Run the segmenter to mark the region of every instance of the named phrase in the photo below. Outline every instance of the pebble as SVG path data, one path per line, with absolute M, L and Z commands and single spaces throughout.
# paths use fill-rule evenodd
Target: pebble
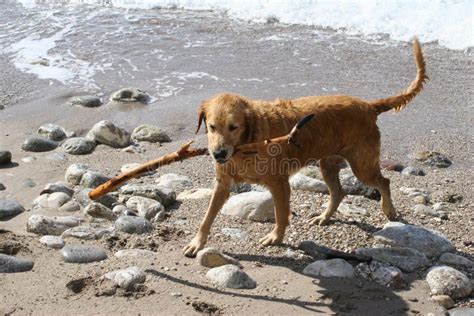
M 41 137 L 35 136 L 30 136 L 23 142 L 22 147 L 23 150 L 33 152 L 42 152 L 54 150 L 58 145 L 58 143 L 49 139 Z
M 74 137 L 67 140 L 61 145 L 65 152 L 74 155 L 82 155 L 89 154 L 93 152 L 97 144 L 93 141 L 83 137 Z
M 57 182 L 55 183 L 48 183 L 40 193 L 40 195 L 45 194 L 49 194 L 57 192 L 62 192 L 66 194 L 71 197 L 73 196 L 74 192 L 74 191 L 67 183 L 61 182 Z
M 109 208 L 99 203 L 93 202 L 92 202 L 84 208 L 84 213 L 89 216 L 96 218 L 102 218 L 110 220 L 116 220 L 117 216 L 117 215 L 112 212 Z
M 188 176 L 181 175 L 173 173 L 166 173 L 168 174 L 164 174 L 157 179 L 156 182 L 158 186 L 165 187 L 170 189 L 176 192 L 180 192 L 193 186 L 193 184 L 191 180 Z
M 171 189 L 157 185 L 149 185 L 129 184 L 125 184 L 118 190 L 122 195 L 135 196 L 141 196 L 153 199 L 158 201 L 165 207 L 172 205 L 176 200 L 176 193 Z
M 12 256 L 9 256 L 4 254 L 0 254 L 0 273 L 12 273 L 25 272 L 29 271 L 33 268 L 34 264 L 34 262 L 30 260 L 16 258 Z
M 436 257 L 445 252 L 449 252 L 454 250 L 454 247 L 451 241 L 444 235 L 437 231 L 414 225 L 407 225 L 400 223 L 392 224 L 395 222 L 391 222 L 390 226 L 386 226 L 381 230 L 374 233 L 374 237 L 377 241 L 391 246 L 411 248 L 415 249 L 423 253 L 428 257 Z
M 135 285 L 144 283 L 146 280 L 146 276 L 144 272 L 139 267 L 134 266 L 124 269 L 112 271 L 104 275 L 103 278 L 110 280 L 114 283 L 119 287 L 125 289 L 131 289 Z
M 64 247 L 65 243 L 62 238 L 58 237 L 59 236 L 45 235 L 39 239 L 39 242 L 49 248 L 58 249 L 60 249 Z
M 141 249 L 124 249 L 117 251 L 114 255 L 115 257 L 120 258 L 129 257 L 133 258 L 146 259 L 152 259 L 156 258 L 157 254 L 156 253 L 149 250 Z
M 340 213 L 346 216 L 352 217 L 353 216 L 366 216 L 368 215 L 368 211 L 366 209 L 356 206 L 352 204 L 342 203 L 339 204 L 337 211 Z M 327 201 L 326 203 L 322 204 L 323 208 L 327 208 L 329 204 Z
M 455 304 L 453 300 L 450 296 L 446 295 L 435 295 L 431 297 L 431 300 L 441 306 L 447 309 L 451 309 Z
M 67 202 L 59 208 L 59 211 L 62 212 L 73 212 L 80 211 L 81 207 L 80 204 L 75 201 L 69 201 Z
M 21 159 L 22 162 L 27 163 L 31 163 L 37 159 L 34 157 L 25 157 Z
M 362 182 L 351 172 L 346 172 L 341 174 L 340 179 L 341 184 L 343 189 L 346 194 L 351 195 L 357 195 L 364 196 L 370 199 L 380 200 L 380 193 L 376 189 L 367 186 Z
M 0 150 L 0 165 L 4 165 L 12 163 L 11 162 L 12 155 L 10 151 L 4 150 Z
M 472 289 L 472 285 L 470 279 L 466 275 L 459 271 L 453 268 L 446 266 L 440 266 L 430 269 L 427 275 L 426 279 L 433 295 L 447 295 L 455 299 L 460 299 L 466 297 L 471 293 Z
M 28 188 L 32 188 L 36 186 L 36 184 L 32 179 L 28 178 L 23 181 L 23 185 Z
M 76 195 L 76 199 L 79 204 L 84 207 L 90 204 L 91 203 L 96 202 L 106 206 L 106 207 L 110 208 L 117 203 L 117 198 L 115 194 L 113 193 L 108 193 L 99 198 L 95 200 L 91 200 L 89 196 L 89 193 L 93 190 L 90 188 L 84 188 L 86 189 L 79 190 Z
M 464 267 L 465 268 L 474 268 L 474 262 L 462 256 L 451 253 L 445 253 L 440 256 L 439 261 L 441 263 L 452 266 Z
M 158 143 L 171 142 L 171 139 L 166 132 L 155 126 L 146 124 L 144 124 L 135 128 L 131 136 L 132 139 L 138 141 L 145 141 L 153 143 Z
M 226 228 L 222 228 L 221 233 L 235 240 L 240 240 L 244 241 L 247 240 L 248 236 L 248 233 L 238 228 L 232 228 L 224 227 Z
M 5 221 L 10 219 L 25 211 L 25 209 L 17 202 L 13 200 L 0 200 L 0 221 Z
M 213 193 L 213 189 L 207 188 L 194 188 L 196 189 L 192 189 L 181 192 L 177 197 L 177 201 L 193 200 L 206 199 L 210 199 Z
M 420 176 L 424 176 L 426 175 L 424 171 L 420 168 L 412 166 L 407 166 L 409 167 L 404 168 L 401 173 L 403 175 L 409 175 Z
M 303 274 L 311 276 L 333 277 L 350 278 L 354 278 L 355 274 L 353 267 L 346 260 L 340 259 L 332 259 L 328 260 L 319 260 L 312 263 L 306 266 L 303 271 Z
M 80 185 L 81 186 L 85 188 L 95 188 L 104 183 L 110 180 L 110 178 L 103 175 L 98 172 L 97 172 L 89 170 L 83 174 L 81 178 Z
M 128 216 L 120 216 L 115 223 L 115 228 L 120 231 L 131 234 L 142 234 L 150 232 L 153 230 L 153 226 L 149 221 L 144 218 L 140 217 Z
M 107 145 L 114 148 L 122 148 L 128 146 L 130 142 L 130 134 L 125 130 L 115 125 L 111 122 L 103 120 L 95 124 L 92 128 L 88 133 L 86 137 L 89 139 L 101 144 Z
M 122 215 L 126 215 L 127 213 L 132 212 L 133 214 L 133 211 L 132 211 L 124 205 L 120 204 L 117 205 L 116 205 L 112 208 L 112 212 L 118 216 Z
M 324 182 L 305 175 L 302 173 L 296 173 L 295 175 L 291 177 L 289 182 L 292 189 L 297 190 L 301 190 L 321 193 L 328 194 L 329 192 L 328 188 Z
M 449 316 L 474 316 L 474 308 L 472 307 L 457 307 L 459 308 L 451 309 L 449 312 Z
M 449 158 L 442 154 L 438 152 L 432 151 L 423 151 L 418 153 L 417 153 L 415 158 L 420 161 L 424 164 L 439 168 L 447 168 L 452 165 L 452 163 Z
M 88 165 L 82 164 L 71 164 L 67 169 L 65 175 L 65 180 L 70 183 L 74 185 L 78 185 L 81 181 L 82 177 L 89 169 Z
M 422 195 L 421 195 L 414 197 L 413 200 L 416 204 L 426 205 L 429 201 L 427 197 Z
M 0 183 L 0 191 L 6 190 L 6 186 L 5 188 L 4 184 Z
M 235 259 L 229 256 L 222 253 L 214 248 L 208 247 L 201 250 L 197 253 L 196 259 L 199 264 L 204 267 L 213 268 L 230 264 L 240 267 L 242 267 L 239 262 Z
M 112 94 L 110 98 L 111 101 L 126 102 L 139 102 L 144 104 L 148 103 L 151 99 L 151 98 L 147 93 L 142 90 L 135 88 L 130 88 L 124 88 L 117 91 Z
M 256 287 L 256 282 L 250 278 L 247 274 L 238 267 L 234 265 L 229 264 L 210 269 L 205 276 L 214 283 L 220 286 L 228 288 L 239 289 L 252 289 Z
M 379 285 L 393 289 L 401 289 L 406 287 L 407 283 L 403 274 L 401 270 L 396 267 L 388 266 L 383 263 L 374 260 L 369 264 L 365 263 L 361 263 L 356 267 L 357 272 L 367 279 L 375 281 Z
M 77 105 L 89 108 L 93 108 L 98 107 L 102 105 L 102 102 L 100 98 L 95 96 L 87 95 L 85 96 L 81 96 L 73 97 L 70 101 L 72 105 Z
M 96 240 L 100 239 L 105 236 L 111 234 L 111 230 L 102 228 L 98 228 L 87 226 L 76 226 L 78 227 L 73 227 L 68 229 L 61 234 L 62 237 L 72 237 L 80 239 L 89 240 Z
M 439 212 L 435 211 L 432 207 L 426 205 L 418 204 L 414 206 L 414 212 L 418 214 L 425 215 L 433 216 L 434 217 L 438 217 L 442 219 L 446 219 L 448 218 L 447 214 L 443 212 Z
M 30 232 L 42 235 L 52 235 L 57 236 L 62 234 L 66 230 L 72 227 L 79 226 L 83 219 L 76 217 L 69 216 L 61 217 L 50 217 L 42 215 L 35 214 L 30 217 L 27 222 L 27 231 Z
M 159 222 L 163 222 L 169 215 L 165 210 L 162 210 L 155 215 L 152 220 L 153 223 Z
M 66 132 L 64 128 L 58 125 L 52 124 L 43 124 L 38 128 L 37 133 L 42 136 L 51 140 L 56 141 L 60 141 L 66 138 Z
M 53 210 L 57 210 L 71 199 L 71 196 L 63 192 L 56 192 L 49 194 L 47 201 L 48 207 L 49 209 Z
M 127 200 L 126 204 L 127 208 L 128 208 L 138 213 L 138 215 L 145 218 L 149 220 L 153 219 L 158 213 L 165 210 L 162 204 L 155 200 L 149 198 L 138 196 L 133 196 Z
M 387 159 L 381 159 L 380 162 L 380 167 L 386 170 L 393 171 L 401 172 L 403 170 L 404 166 L 399 162 Z
M 95 246 L 89 245 L 68 245 L 63 248 L 61 252 L 64 261 L 70 263 L 88 263 L 92 262 L 101 261 L 107 259 L 107 255 L 103 249 Z
M 411 272 L 428 266 L 429 262 L 426 256 L 422 253 L 414 249 L 408 248 L 401 248 L 383 247 L 378 248 L 361 248 L 356 250 L 356 253 L 372 257 L 376 261 L 387 263 L 395 266 L 405 271 Z
M 48 209 L 48 202 L 49 194 L 42 194 L 33 200 L 32 205 L 32 209 L 35 210 Z
M 274 212 L 274 205 L 272 197 L 269 192 L 259 192 L 251 191 L 232 196 L 224 205 L 222 209 L 222 214 L 235 216 L 259 222 L 274 221 L 275 217 Z

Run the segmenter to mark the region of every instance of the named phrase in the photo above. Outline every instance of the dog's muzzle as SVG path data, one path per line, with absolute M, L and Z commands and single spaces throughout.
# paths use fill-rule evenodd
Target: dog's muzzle
M 227 150 L 225 150 L 221 149 L 221 150 L 214 151 L 212 154 L 214 158 L 218 163 L 222 164 L 226 162 L 227 160 L 228 154 Z

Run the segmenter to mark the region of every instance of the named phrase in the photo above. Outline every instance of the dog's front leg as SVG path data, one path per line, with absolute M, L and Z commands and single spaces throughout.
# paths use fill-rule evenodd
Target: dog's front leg
M 288 180 L 288 178 L 284 178 L 267 185 L 272 195 L 275 206 L 275 213 L 276 223 L 272 231 L 267 235 L 261 239 L 260 238 L 260 243 L 266 246 L 280 244 L 283 240 L 285 231 L 289 221 L 290 209 L 290 194 L 291 192 Z
M 217 180 L 211 200 L 205 216 L 200 225 L 198 231 L 196 235 L 188 245 L 183 248 L 185 256 L 190 257 L 195 257 L 198 251 L 202 249 L 206 243 L 212 224 L 217 214 L 229 196 L 230 190 L 230 185 L 229 181 L 221 179 L 217 179 Z

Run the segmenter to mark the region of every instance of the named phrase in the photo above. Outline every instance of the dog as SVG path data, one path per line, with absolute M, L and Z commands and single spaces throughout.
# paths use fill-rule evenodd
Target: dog
M 330 203 L 322 214 L 313 218 L 309 224 L 325 225 L 337 209 L 345 194 L 339 180 L 339 172 L 344 158 L 349 163 L 355 176 L 367 185 L 375 188 L 381 193 L 381 208 L 388 219 L 395 219 L 396 211 L 391 200 L 390 181 L 381 174 L 379 162 L 380 154 L 380 133 L 376 123 L 378 115 L 389 110 L 401 111 L 421 90 L 427 79 L 425 62 L 419 42 L 415 37 L 413 44 L 414 56 L 417 69 L 416 79 L 399 95 L 368 102 L 352 96 L 341 95 L 311 96 L 291 100 L 279 99 L 272 101 L 251 100 L 242 96 L 228 93 L 220 94 L 202 103 L 198 111 L 198 125 L 196 134 L 204 122 L 208 140 L 208 150 L 215 162 L 216 184 L 206 213 L 194 238 L 183 250 L 186 256 L 193 257 L 205 246 L 214 219 L 229 196 L 231 184 L 244 182 L 260 184 L 268 188 L 272 195 L 275 207 L 275 225 L 271 232 L 259 241 L 264 245 L 276 245 L 282 243 L 290 214 L 290 192 L 289 177 L 305 165 L 319 161 L 321 173 L 330 193 Z M 298 138 L 301 148 L 291 145 L 268 149 L 266 153 L 250 157 L 234 154 L 237 145 L 264 141 L 276 137 L 288 134 L 290 130 L 300 119 L 309 114 L 316 115 L 299 133 Z

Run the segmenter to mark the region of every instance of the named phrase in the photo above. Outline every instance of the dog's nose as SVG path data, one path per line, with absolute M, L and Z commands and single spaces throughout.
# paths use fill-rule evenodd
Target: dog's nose
M 225 150 L 218 150 L 213 152 L 213 155 L 216 160 L 222 160 L 226 158 L 227 156 L 227 151 Z

